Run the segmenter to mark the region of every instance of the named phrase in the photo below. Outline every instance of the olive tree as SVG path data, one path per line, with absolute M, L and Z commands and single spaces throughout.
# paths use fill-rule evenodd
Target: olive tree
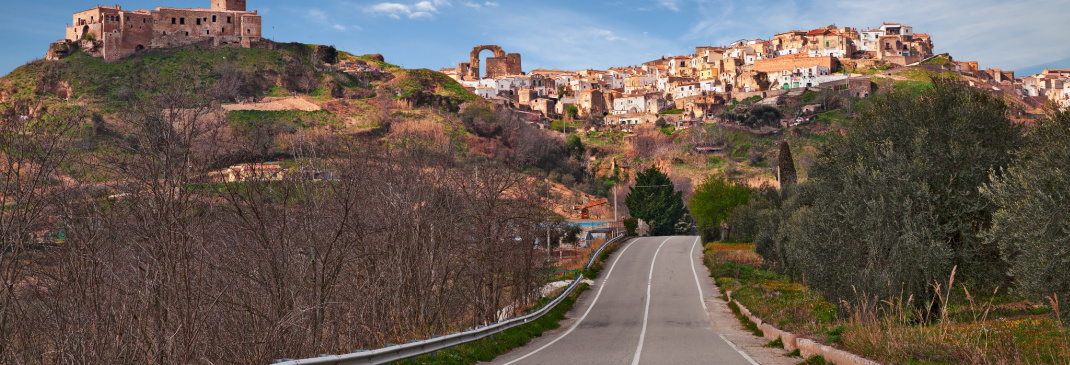
M 991 176 L 993 181 L 982 190 L 985 197 L 991 200 L 998 208 L 993 215 L 993 224 L 987 235 L 989 242 L 998 242 L 1004 258 L 1010 265 L 1009 273 L 1013 277 L 1016 290 L 1039 301 L 1059 299 L 1060 312 L 1067 313 L 1070 308 L 1070 266 L 1066 265 L 1070 257 L 1070 169 L 1070 110 L 1050 116 L 1040 123 L 1028 136 L 1028 146 L 1020 153 L 1017 161 L 999 173 L 993 172 Z

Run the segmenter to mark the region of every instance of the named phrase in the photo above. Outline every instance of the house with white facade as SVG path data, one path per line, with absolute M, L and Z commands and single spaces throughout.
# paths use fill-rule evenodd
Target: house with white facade
M 811 87 L 818 86 L 819 82 L 816 78 L 820 76 L 831 75 L 831 69 L 821 66 L 814 66 L 806 68 L 796 68 L 792 70 L 781 71 L 777 77 L 777 83 L 784 89 Z
M 690 97 L 700 95 L 702 90 L 701 89 L 699 83 L 685 83 L 677 86 L 673 91 L 673 95 L 674 99 L 678 99 Z
M 486 99 L 488 99 L 492 97 L 496 97 L 498 95 L 498 91 L 496 88 L 481 86 L 475 88 L 475 94 Z
M 860 32 L 860 49 L 864 51 L 871 52 L 875 52 L 879 50 L 879 38 L 885 36 L 885 32 L 880 29 L 871 29 Z
M 724 84 L 717 79 L 712 79 L 708 80 L 704 80 L 699 82 L 700 88 L 701 91 L 709 93 L 724 93 L 725 89 Z
M 616 115 L 627 114 L 642 113 L 646 111 L 646 95 L 635 96 L 620 98 L 616 98 L 613 102 L 611 114 Z

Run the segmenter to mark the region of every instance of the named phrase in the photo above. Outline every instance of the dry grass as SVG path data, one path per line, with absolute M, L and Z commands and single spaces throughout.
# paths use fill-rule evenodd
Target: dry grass
M 706 245 L 706 252 L 707 260 L 716 264 L 731 263 L 756 268 L 762 267 L 763 261 L 761 257 L 753 251 L 755 246 L 750 243 L 726 243 L 714 242 Z

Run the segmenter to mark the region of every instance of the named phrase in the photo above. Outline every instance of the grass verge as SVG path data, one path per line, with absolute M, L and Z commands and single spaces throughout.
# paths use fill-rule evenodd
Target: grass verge
M 762 320 L 779 328 L 859 355 L 886 363 L 937 364 L 981 363 L 1020 364 L 1070 364 L 1070 335 L 1064 326 L 1033 304 L 1012 296 L 997 296 L 985 299 L 970 296 L 961 289 L 952 293 L 945 319 L 929 324 L 919 323 L 911 308 L 900 301 L 884 301 L 877 303 L 845 303 L 841 308 L 829 303 L 823 296 L 788 278 L 762 269 L 763 263 L 750 244 L 711 243 L 705 246 L 704 262 L 723 291 L 732 290 L 732 297 Z M 868 308 L 879 315 L 866 317 L 853 312 L 851 308 Z M 810 358 L 804 364 L 821 364 L 825 360 Z M 738 308 L 731 309 L 739 316 Z
M 450 365 L 465 365 L 483 361 L 490 361 L 499 355 L 517 347 L 523 346 L 533 338 L 541 336 L 543 332 L 560 327 L 559 321 L 565 318 L 565 314 L 570 310 L 580 294 L 590 288 L 589 284 L 581 283 L 577 289 L 549 312 L 533 322 L 512 328 L 495 335 L 438 352 L 434 354 L 425 355 L 409 360 L 398 362 L 398 364 L 414 363 L 419 364 Z M 544 298 L 538 306 L 542 305 L 553 298 Z

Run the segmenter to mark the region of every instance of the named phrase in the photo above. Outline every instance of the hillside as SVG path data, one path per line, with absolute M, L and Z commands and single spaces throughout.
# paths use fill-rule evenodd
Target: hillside
M 188 47 L 150 50 L 112 63 L 78 52 L 57 61 L 40 60 L 25 65 L 0 79 L 0 108 L 33 120 L 54 110 L 74 108 L 92 116 L 76 131 L 78 142 L 77 154 L 91 164 L 65 166 L 59 178 L 101 183 L 123 179 L 114 171 L 97 167 L 146 142 L 140 120 L 145 109 L 157 107 L 160 100 L 177 100 L 181 110 L 195 111 L 194 117 L 219 137 L 211 143 L 221 157 L 206 161 L 214 171 L 241 163 L 286 160 L 298 157 L 298 143 L 309 138 L 332 141 L 331 145 L 372 145 L 388 154 L 393 150 L 426 150 L 448 155 L 461 164 L 489 159 L 552 180 L 556 213 L 569 216 L 569 206 L 583 202 L 581 190 L 600 196 L 610 196 L 610 182 L 596 180 L 587 173 L 580 157 L 565 150 L 563 136 L 539 131 L 509 111 L 484 101 L 444 74 L 424 69 L 408 70 L 388 63 L 377 55 L 358 56 L 344 52 L 333 53 L 333 47 L 281 42 L 270 49 Z M 316 156 L 326 165 L 346 155 L 329 153 Z M 602 207 L 598 212 L 601 217 L 613 215 Z

